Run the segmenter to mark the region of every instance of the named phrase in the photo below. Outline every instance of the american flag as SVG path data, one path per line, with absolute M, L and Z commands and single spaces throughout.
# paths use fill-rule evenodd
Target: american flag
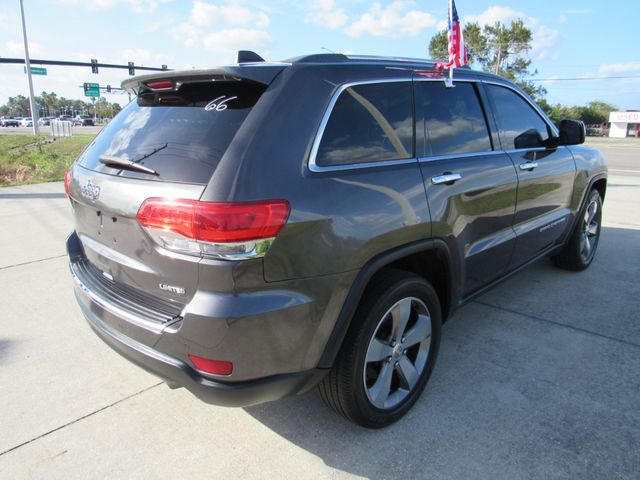
M 448 47 L 449 59 L 448 63 L 437 62 L 435 67 L 441 70 L 447 68 L 452 69 L 456 67 L 460 67 L 467 64 L 467 53 L 462 30 L 454 0 L 449 0 L 448 21 Z

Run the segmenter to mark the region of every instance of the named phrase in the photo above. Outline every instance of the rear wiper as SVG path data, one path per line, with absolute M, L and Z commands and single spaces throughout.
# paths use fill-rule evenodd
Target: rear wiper
M 168 146 L 166 142 L 165 144 L 160 146 L 148 153 L 135 160 L 131 160 L 127 158 L 116 157 L 114 156 L 104 155 L 99 158 L 100 162 L 108 166 L 114 166 L 122 168 L 151 174 L 159 176 L 158 172 L 148 167 L 139 164 L 137 163 L 147 158 Z
M 131 170 L 138 171 L 151 174 L 158 176 L 159 174 L 154 170 L 150 168 L 140 165 L 129 159 L 112 156 L 106 156 L 106 155 L 99 158 L 100 162 L 108 166 L 118 167 L 122 169 L 126 169 Z

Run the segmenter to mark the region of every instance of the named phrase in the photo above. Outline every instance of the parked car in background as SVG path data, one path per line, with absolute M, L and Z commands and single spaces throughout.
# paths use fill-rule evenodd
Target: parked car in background
M 73 121 L 73 117 L 68 115 L 60 115 L 58 118 L 59 121 Z
M 92 117 L 87 115 L 77 115 L 73 120 L 73 125 L 86 126 L 92 126 L 94 125 L 94 121 Z
M 0 117 L 0 126 L 5 127 L 18 127 L 20 122 L 17 118 L 9 116 L 4 116 Z
M 92 329 L 117 352 L 175 386 L 183 386 L 207 402 L 230 406 L 246 406 L 304 392 L 317 385 L 327 406 L 364 427 L 379 428 L 398 420 L 412 407 L 426 386 L 438 356 L 442 323 L 461 306 L 508 276 L 547 256 L 561 269 L 584 270 L 592 263 L 598 245 L 608 172 L 600 152 L 584 145 L 584 123 L 566 119 L 556 126 L 522 89 L 502 77 L 466 68 L 455 69 L 451 89 L 434 62 L 334 54 L 304 56 L 284 63 L 257 62 L 253 53 L 249 63 L 206 70 L 165 72 L 128 79 L 122 85 L 137 96 L 99 134 L 65 175 L 65 189 L 71 202 L 76 227 L 66 243 L 77 300 Z M 586 282 L 585 277 L 563 277 L 566 282 Z
M 33 126 L 33 121 L 31 117 L 26 117 L 22 119 L 20 123 L 20 126 L 25 127 L 29 127 Z
M 43 117 L 38 120 L 38 124 L 41 126 L 48 126 L 50 125 L 52 120 L 55 120 L 55 117 L 51 116 L 46 116 L 48 117 Z

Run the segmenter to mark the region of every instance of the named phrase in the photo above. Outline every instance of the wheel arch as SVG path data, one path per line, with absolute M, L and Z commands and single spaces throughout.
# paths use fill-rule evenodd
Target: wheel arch
M 458 292 L 455 287 L 458 274 L 448 247 L 444 241 L 439 239 L 429 239 L 408 244 L 378 255 L 365 264 L 354 281 L 347 296 L 318 364 L 318 368 L 331 368 L 339 352 L 358 306 L 367 288 L 375 279 L 379 275 L 383 275 L 385 270 L 390 268 L 403 270 L 414 273 L 424 278 L 432 285 L 438 295 L 441 305 L 443 322 L 452 314 L 459 302 Z

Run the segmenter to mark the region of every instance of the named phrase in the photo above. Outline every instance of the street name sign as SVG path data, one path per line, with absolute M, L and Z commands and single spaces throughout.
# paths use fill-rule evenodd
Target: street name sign
M 42 67 L 30 67 L 31 73 L 31 74 L 36 75 L 47 75 L 47 69 Z M 26 67 L 24 67 L 24 71 L 26 74 Z
M 84 83 L 84 88 L 85 96 L 90 97 L 99 97 L 100 95 L 100 88 L 99 84 L 95 83 Z

